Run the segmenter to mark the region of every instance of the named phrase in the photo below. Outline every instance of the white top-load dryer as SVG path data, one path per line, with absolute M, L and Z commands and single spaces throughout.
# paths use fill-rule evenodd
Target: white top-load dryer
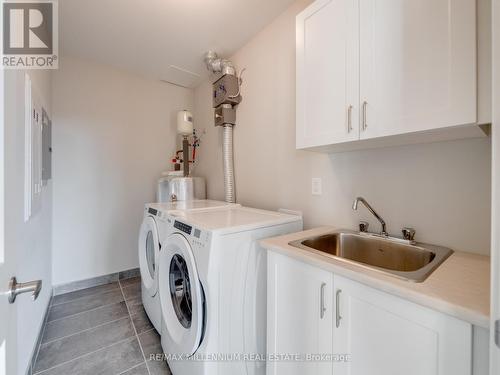
M 170 214 L 178 212 L 199 211 L 224 208 L 238 205 L 219 201 L 209 200 L 194 200 L 190 201 L 182 201 L 167 203 L 153 203 L 145 205 L 144 214 L 144 218 L 140 230 L 138 246 L 138 253 L 141 279 L 142 299 L 145 310 L 149 318 L 158 332 L 161 330 L 161 321 L 160 304 L 158 294 L 158 269 L 159 257 L 163 242 L 169 235 L 168 231 L 170 227 L 167 224 L 167 219 Z
M 173 375 L 204 375 L 265 374 L 266 332 L 266 253 L 259 243 L 261 239 L 302 230 L 302 217 L 242 207 L 231 207 L 227 209 L 194 212 L 185 211 L 172 214 L 167 224 L 171 228 L 169 237 L 164 241 L 160 255 L 159 278 L 159 288 L 162 316 L 161 343 Z

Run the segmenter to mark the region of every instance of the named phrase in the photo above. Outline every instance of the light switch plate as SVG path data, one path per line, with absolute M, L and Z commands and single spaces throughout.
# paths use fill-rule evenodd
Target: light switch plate
M 320 178 L 312 178 L 312 195 L 322 195 L 322 179 Z

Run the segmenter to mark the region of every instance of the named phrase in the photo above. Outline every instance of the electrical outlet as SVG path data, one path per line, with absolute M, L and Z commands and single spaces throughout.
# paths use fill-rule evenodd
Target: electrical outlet
M 312 195 L 322 195 L 322 179 L 320 178 L 312 178 Z

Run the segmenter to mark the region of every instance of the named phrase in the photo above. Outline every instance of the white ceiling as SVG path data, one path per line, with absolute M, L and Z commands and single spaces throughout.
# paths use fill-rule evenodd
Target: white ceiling
M 221 56 L 226 57 L 232 54 L 291 4 L 295 0 L 60 0 L 59 4 L 60 42 L 62 54 L 88 59 L 132 71 L 151 78 L 163 80 L 188 87 L 194 87 L 202 80 L 208 76 L 203 61 L 204 52 L 211 49 L 216 51 Z

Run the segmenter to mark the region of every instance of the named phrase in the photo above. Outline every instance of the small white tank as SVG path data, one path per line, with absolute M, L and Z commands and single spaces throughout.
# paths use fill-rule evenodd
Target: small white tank
M 188 136 L 192 134 L 193 132 L 194 127 L 193 122 L 193 118 L 192 113 L 186 110 L 182 110 L 184 111 L 179 111 L 177 115 L 177 133 L 183 136 Z

